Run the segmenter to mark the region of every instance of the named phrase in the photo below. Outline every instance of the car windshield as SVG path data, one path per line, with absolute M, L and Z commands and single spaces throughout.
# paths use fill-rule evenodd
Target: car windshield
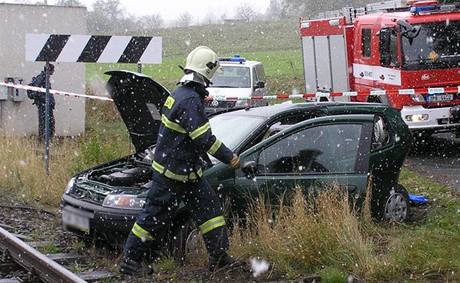
M 223 66 L 220 70 L 216 72 L 216 73 L 212 79 L 212 85 L 209 87 L 215 87 L 236 88 L 251 88 L 250 77 L 250 68 L 246 67 L 238 66 Z
M 421 24 L 412 26 L 420 31 L 413 37 L 402 35 L 402 44 L 404 55 L 404 67 L 411 70 L 418 69 L 437 69 L 455 67 L 460 66 L 460 21 L 445 21 L 441 22 Z
M 218 115 L 210 119 L 210 123 L 213 134 L 229 148 L 233 150 L 249 135 L 257 129 L 265 119 L 261 117 L 237 115 Z

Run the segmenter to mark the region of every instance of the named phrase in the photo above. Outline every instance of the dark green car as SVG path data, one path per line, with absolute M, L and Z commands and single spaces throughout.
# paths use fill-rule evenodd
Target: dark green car
M 342 188 L 358 200 L 362 199 L 371 177 L 373 187 L 372 200 L 372 211 L 376 219 L 403 221 L 408 215 L 407 191 L 398 183 L 400 170 L 410 146 L 412 137 L 398 111 L 380 104 L 348 103 L 286 103 L 270 106 L 237 110 L 211 116 L 210 122 L 213 133 L 230 148 L 240 155 L 243 168 L 235 170 L 211 158 L 212 162 L 204 175 L 223 199 L 230 200 L 232 214 L 240 214 L 247 208 L 248 196 L 256 196 L 260 193 L 265 193 L 273 200 L 297 187 L 307 190 L 322 188 L 332 185 Z M 144 203 L 152 173 L 151 163 L 159 126 L 159 110 L 169 92 L 150 78 L 136 73 L 118 71 L 109 73 L 111 77 L 108 83 L 108 88 L 127 127 L 136 150 L 135 154 L 89 169 L 74 176 L 69 183 L 62 198 L 63 225 L 66 229 L 85 235 L 101 235 L 120 238 L 129 231 Z M 178 232 L 189 219 L 186 207 L 182 207 L 178 212 L 172 228 Z

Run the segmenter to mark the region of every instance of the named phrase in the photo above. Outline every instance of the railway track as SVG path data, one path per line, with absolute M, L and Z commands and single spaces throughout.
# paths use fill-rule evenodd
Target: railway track
M 115 277 L 112 273 L 103 270 L 97 271 L 89 271 L 76 274 L 70 271 L 63 264 L 71 262 L 84 261 L 86 257 L 76 254 L 51 254 L 45 255 L 33 247 L 39 247 L 47 244 L 47 242 L 25 242 L 31 238 L 23 235 L 17 235 L 6 230 L 14 228 L 11 226 L 0 224 L 0 283 L 27 282 L 49 282 L 55 283 L 59 282 L 72 283 L 92 282 L 109 279 Z M 21 269 L 25 272 L 18 276 L 8 276 L 2 279 L 2 274 L 20 274 Z

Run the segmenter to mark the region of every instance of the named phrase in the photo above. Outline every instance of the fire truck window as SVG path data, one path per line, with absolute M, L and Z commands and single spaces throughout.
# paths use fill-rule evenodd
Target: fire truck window
M 395 29 L 387 28 L 380 30 L 380 62 L 382 66 L 386 66 L 393 67 L 398 66 L 397 39 L 397 35 Z
M 412 26 L 418 32 L 410 36 L 406 34 L 402 34 L 403 67 L 408 70 L 442 69 L 451 68 L 458 68 L 460 65 L 460 21 L 452 21 L 443 21 L 430 23 L 426 23 Z
M 371 57 L 371 29 L 362 29 L 362 38 L 361 36 L 362 42 L 362 56 L 365 57 Z
M 391 59 L 390 66 L 395 67 L 395 66 L 399 66 L 398 61 L 397 42 L 397 35 L 395 30 L 393 29 L 391 30 L 390 43 L 390 47 Z

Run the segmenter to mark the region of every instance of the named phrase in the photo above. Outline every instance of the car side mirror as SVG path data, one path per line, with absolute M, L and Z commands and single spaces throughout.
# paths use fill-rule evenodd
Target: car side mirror
M 258 81 L 256 84 L 255 88 L 257 89 L 260 88 L 264 88 L 265 86 L 265 82 L 261 81 Z
M 248 161 L 243 164 L 242 170 L 246 175 L 249 178 L 253 178 L 254 176 L 257 172 L 257 163 L 254 161 Z

